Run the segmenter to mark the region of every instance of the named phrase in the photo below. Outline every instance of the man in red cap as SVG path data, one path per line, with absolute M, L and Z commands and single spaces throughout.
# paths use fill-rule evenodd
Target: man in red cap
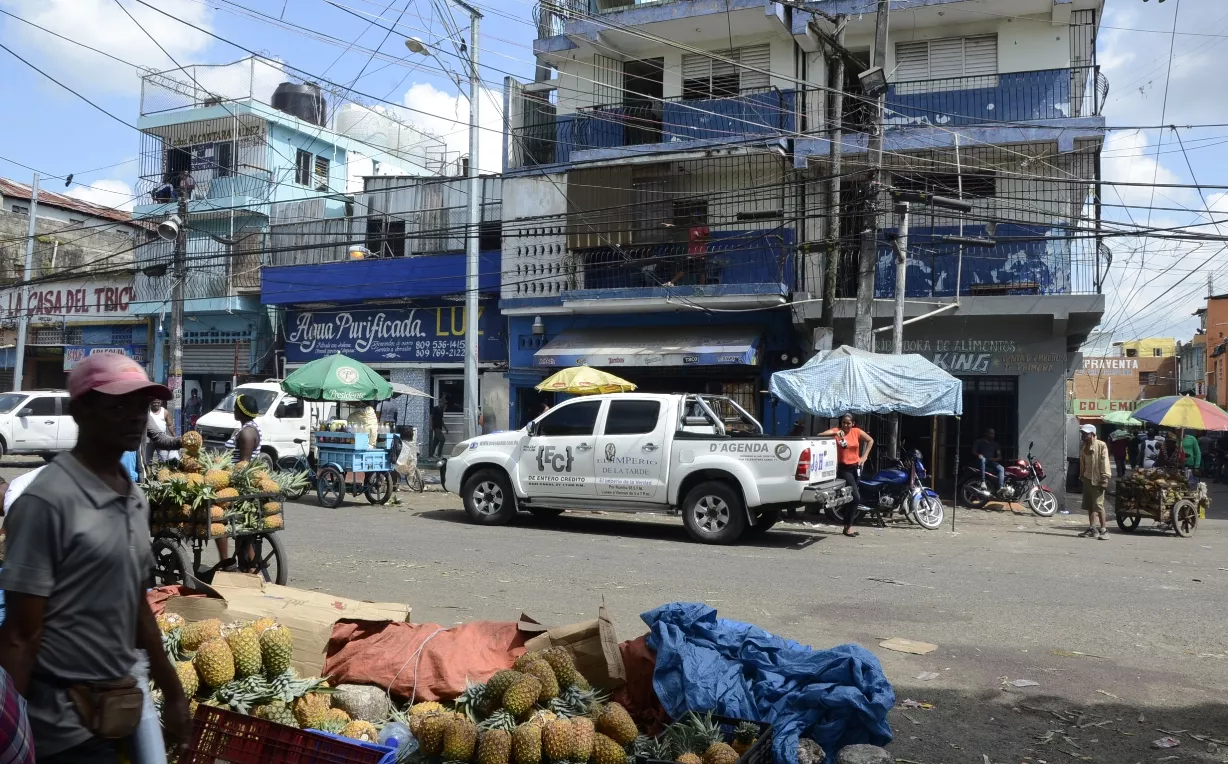
M 15 502 L 6 520 L 7 556 L 0 578 L 9 612 L 0 630 L 0 663 L 27 701 L 38 763 L 118 762 L 140 719 L 144 696 L 131 674 L 138 648 L 148 652 L 151 678 L 165 694 L 162 716 L 170 743 L 184 743 L 190 722 L 182 687 L 161 645 L 159 630 L 144 595 L 153 565 L 149 533 L 149 510 L 144 496 L 120 464 L 123 453 L 140 449 L 147 433 L 149 400 L 170 398 L 168 388 L 152 383 L 138 363 L 122 355 L 97 354 L 79 363 L 69 375 L 70 411 L 79 428 L 77 446 L 48 465 Z

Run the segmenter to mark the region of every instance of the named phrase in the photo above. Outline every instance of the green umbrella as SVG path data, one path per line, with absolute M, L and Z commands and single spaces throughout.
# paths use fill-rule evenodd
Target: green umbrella
M 1103 417 L 1102 422 L 1109 424 L 1113 424 L 1123 426 L 1138 427 L 1142 427 L 1146 426 L 1144 422 L 1134 418 L 1130 412 L 1124 411 L 1113 411 Z
M 394 394 L 391 384 L 365 364 L 340 354 L 336 354 L 310 362 L 292 373 L 281 384 L 283 390 L 304 400 L 317 401 L 355 401 L 386 400 Z

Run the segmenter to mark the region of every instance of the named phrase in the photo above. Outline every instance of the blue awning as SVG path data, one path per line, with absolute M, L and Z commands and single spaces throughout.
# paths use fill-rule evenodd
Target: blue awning
M 758 332 L 736 327 L 672 327 L 564 332 L 534 354 L 534 364 L 539 367 L 557 368 L 582 365 L 604 368 L 635 367 L 755 365 L 759 364 L 758 349 L 760 338 Z

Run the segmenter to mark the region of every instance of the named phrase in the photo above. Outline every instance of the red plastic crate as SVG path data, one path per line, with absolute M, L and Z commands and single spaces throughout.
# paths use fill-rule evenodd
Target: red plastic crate
M 180 764 L 390 764 L 395 761 L 395 753 L 388 748 L 356 741 L 348 742 L 202 704 L 195 715 L 192 740 L 187 751 L 179 759 Z

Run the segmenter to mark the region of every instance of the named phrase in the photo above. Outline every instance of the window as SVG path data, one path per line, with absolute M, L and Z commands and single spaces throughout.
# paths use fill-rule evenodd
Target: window
M 323 192 L 329 191 L 330 160 L 326 157 L 322 156 L 317 156 L 314 161 L 314 170 L 315 190 Z
M 950 78 L 992 76 L 997 74 L 998 70 L 996 34 L 976 37 L 952 38 L 915 42 L 897 43 L 894 81 L 901 82 Z
M 11 209 L 14 214 L 27 215 L 29 214 L 29 207 L 25 205 L 12 204 Z
M 1139 372 L 1139 386 L 1153 386 L 1158 384 L 1158 372 Z
M 21 411 L 30 410 L 29 416 L 56 416 L 57 412 L 56 399 L 53 397 L 43 396 L 30 399 L 23 407 Z
M 1137 357 L 1138 353 L 1137 354 L 1137 349 L 1130 348 L 1125 350 L 1125 357 Z
M 660 401 L 616 400 L 611 402 L 605 425 L 605 435 L 626 435 L 647 434 L 656 430 L 660 412 Z
M 303 417 L 305 412 L 302 400 L 295 398 L 288 397 L 279 402 L 275 415 L 276 417 L 281 418 L 297 419 Z
M 548 413 L 539 423 L 535 434 L 543 436 L 592 436 L 602 401 L 586 401 L 578 403 L 562 405 Z
M 1154 348 L 1153 351 L 1153 356 L 1156 357 L 1162 357 L 1164 351 L 1160 348 Z
M 897 189 L 959 198 L 961 183 L 961 173 L 930 173 L 893 173 L 893 184 Z M 963 198 L 990 198 L 996 195 L 996 175 L 992 172 L 963 172 L 962 177 Z
M 770 46 L 765 44 L 731 50 L 715 51 L 710 54 L 687 54 L 682 57 L 683 99 L 690 100 L 735 97 L 742 91 L 767 88 L 771 82 L 768 72 L 770 65 Z
M 310 152 L 299 149 L 296 153 L 296 165 L 295 182 L 300 185 L 308 186 L 312 183 L 313 161 L 313 156 Z

